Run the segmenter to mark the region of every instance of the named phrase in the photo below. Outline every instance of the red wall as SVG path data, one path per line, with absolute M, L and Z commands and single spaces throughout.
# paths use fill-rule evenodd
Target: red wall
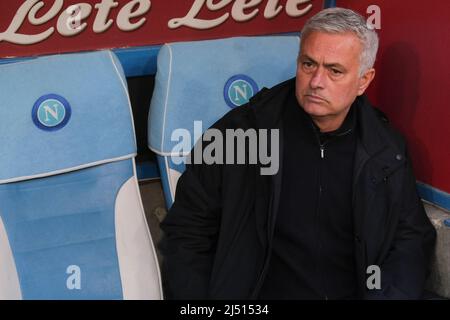
M 20 27 L 16 32 L 28 35 L 36 35 L 56 27 L 59 15 L 72 5 L 82 2 L 91 5 L 92 10 L 89 16 L 80 22 L 86 23 L 87 27 L 77 35 L 69 36 L 62 36 L 56 30 L 44 41 L 27 45 L 19 45 L 2 40 L 2 33 L 6 31 L 24 3 L 24 0 L 0 0 L 0 57 L 16 57 L 100 49 L 155 45 L 170 42 L 193 40 L 223 38 L 233 36 L 256 35 L 300 31 L 307 18 L 321 10 L 323 6 L 323 0 L 309 0 L 297 6 L 297 11 L 309 8 L 304 15 L 292 17 L 288 13 L 288 3 L 296 3 L 290 0 L 277 0 L 277 7 L 283 7 L 276 16 L 269 18 L 263 16 L 269 1 L 265 0 L 258 4 L 244 10 L 245 14 L 256 13 L 254 17 L 246 21 L 236 21 L 232 14 L 236 1 L 233 1 L 222 8 L 216 8 L 218 4 L 227 2 L 221 1 L 213 1 L 213 9 L 209 8 L 204 4 L 195 19 L 210 20 L 228 15 L 227 20 L 218 26 L 207 29 L 201 29 L 184 26 L 173 29 L 169 28 L 169 23 L 172 19 L 186 17 L 195 3 L 207 3 L 205 1 L 183 0 L 152 0 L 150 9 L 140 16 L 131 19 L 132 23 L 136 23 L 145 17 L 145 23 L 134 31 L 121 31 L 117 24 L 118 13 L 132 0 L 118 0 L 119 6 L 110 10 L 108 16 L 114 23 L 105 31 L 100 33 L 93 32 L 93 25 L 99 11 L 93 6 L 102 0 L 65 0 L 62 9 L 48 21 L 48 16 L 41 25 L 30 24 L 28 12 L 24 21 L 20 23 Z M 42 0 L 35 5 L 36 9 L 41 2 L 44 6 L 35 14 L 39 18 L 45 17 L 54 4 L 55 0 Z
M 423 1 L 419 0 L 338 0 L 336 5 L 353 9 L 368 17 L 366 10 L 369 5 L 376 4 L 381 8 L 381 28 L 378 32 L 380 37 L 380 49 L 375 67 L 377 72 L 376 77 L 368 92 L 371 101 L 388 115 L 391 121 L 407 138 L 417 179 L 444 191 L 450 192 L 450 28 L 450 1 L 446 0 Z

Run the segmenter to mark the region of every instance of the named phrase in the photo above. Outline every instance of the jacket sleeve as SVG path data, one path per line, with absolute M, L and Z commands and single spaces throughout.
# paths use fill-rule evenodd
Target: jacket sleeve
M 208 289 L 220 222 L 220 211 L 221 203 L 220 199 L 221 169 L 219 165 L 194 164 L 188 166 L 178 181 L 175 200 L 166 217 L 161 224 L 163 235 L 160 245 L 160 249 L 163 256 L 162 270 L 166 299 L 208 299 Z
M 398 214 L 397 225 L 394 232 L 392 245 L 386 258 L 380 267 L 381 273 L 381 290 L 368 290 L 367 299 L 419 299 L 422 297 L 426 280 L 429 272 L 429 265 L 430 259 L 434 246 L 436 236 L 436 232 L 425 212 L 422 202 L 417 194 L 416 183 L 411 164 L 410 158 L 407 156 L 406 166 L 404 173 L 402 191 L 402 198 L 400 202 Z

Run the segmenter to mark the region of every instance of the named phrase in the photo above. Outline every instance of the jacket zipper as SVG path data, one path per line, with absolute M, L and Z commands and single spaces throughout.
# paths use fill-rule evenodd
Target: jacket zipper
M 323 163 L 325 156 L 325 145 L 334 138 L 346 135 L 352 131 L 352 128 L 349 129 L 335 136 L 328 140 L 323 143 L 321 143 L 319 136 L 316 129 L 314 128 L 317 141 L 319 145 L 320 151 L 320 156 L 321 160 L 319 168 L 319 197 L 317 206 L 316 211 L 316 226 L 319 222 L 320 208 L 320 204 L 322 196 L 322 169 Z M 320 271 L 320 282 L 322 287 L 324 299 L 328 301 L 328 296 L 324 284 L 325 282 L 323 273 Z M 320 256 L 322 251 L 322 246 L 320 237 L 319 236 L 318 261 L 319 265 Z
M 323 165 L 325 154 L 325 145 L 327 141 L 324 144 L 320 143 L 320 139 L 317 137 L 319 143 L 320 151 L 320 160 L 318 176 L 318 181 L 319 189 L 318 200 L 316 209 L 315 222 L 316 233 L 318 236 L 318 247 L 316 259 L 317 267 L 319 271 L 319 275 L 322 292 L 325 300 L 328 300 L 327 294 L 325 288 L 325 283 L 324 276 L 322 270 L 318 267 L 321 265 L 322 245 L 322 241 L 319 230 L 318 226 L 320 225 L 320 207 L 322 196 L 322 173 Z
M 263 267 L 261 273 L 260 273 L 254 289 L 251 294 L 251 299 L 257 299 L 257 296 L 259 293 L 263 284 L 263 281 L 268 270 L 270 260 L 272 252 L 273 229 L 274 227 L 275 221 L 270 221 L 272 217 L 276 217 L 276 211 L 278 208 L 273 208 L 274 194 L 274 190 L 272 190 L 270 196 L 269 206 L 270 210 L 268 220 L 268 241 L 267 250 L 265 254 L 265 258 Z M 317 134 L 316 135 L 319 143 L 321 154 L 321 159 L 324 159 L 325 155 L 325 143 L 321 144 Z M 280 163 L 282 160 L 282 146 L 283 140 L 282 129 L 280 125 Z M 336 137 L 342 136 L 347 134 L 353 130 L 351 129 L 346 131 L 335 136 Z M 325 294 L 324 298 L 328 301 L 328 296 Z M 281 168 L 277 174 L 282 174 Z M 320 187 L 320 193 L 321 191 L 321 185 Z M 316 130 L 314 127 L 313 125 L 313 129 Z
M 329 140 L 322 144 L 321 142 L 320 144 L 320 140 L 317 133 L 317 129 L 313 128 L 315 130 L 316 134 L 315 133 L 320 149 L 321 155 L 321 159 L 324 159 L 325 155 L 325 146 L 328 142 L 334 138 L 343 136 L 349 134 L 353 129 L 351 128 L 345 131 L 334 136 Z

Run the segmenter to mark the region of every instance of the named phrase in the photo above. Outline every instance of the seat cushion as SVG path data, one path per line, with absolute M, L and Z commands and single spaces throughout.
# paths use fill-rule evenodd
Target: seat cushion
M 122 185 L 133 176 L 131 160 L 125 160 L 46 178 L 0 185 L 0 215 L 9 239 L 9 243 L 15 262 L 23 299 L 123 299 L 116 245 L 115 207 L 116 197 Z M 66 281 L 73 272 L 67 273 L 69 266 L 78 266 L 81 272 L 81 290 L 69 289 Z

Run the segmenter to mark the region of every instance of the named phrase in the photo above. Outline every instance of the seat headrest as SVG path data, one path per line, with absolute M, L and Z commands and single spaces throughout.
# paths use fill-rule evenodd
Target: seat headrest
M 149 148 L 161 155 L 169 155 L 179 141 L 171 141 L 172 132 L 176 129 L 181 128 L 193 131 L 194 121 L 202 121 L 203 130 L 205 130 L 234 107 L 246 103 L 251 96 L 264 87 L 270 87 L 295 76 L 296 66 L 296 60 L 299 48 L 299 37 L 293 36 L 266 36 L 262 37 L 243 37 L 193 42 L 183 42 L 165 45 L 161 48 L 158 58 L 156 80 L 149 115 Z M 195 142 L 192 134 L 191 146 Z
M 86 53 L 57 55 L 37 58 L 22 62 L 0 65 L 0 89 L 1 93 L 0 110 L 0 183 L 4 183 L 51 175 L 133 156 L 136 152 L 136 145 L 132 115 L 124 73 L 115 55 L 110 50 Z

